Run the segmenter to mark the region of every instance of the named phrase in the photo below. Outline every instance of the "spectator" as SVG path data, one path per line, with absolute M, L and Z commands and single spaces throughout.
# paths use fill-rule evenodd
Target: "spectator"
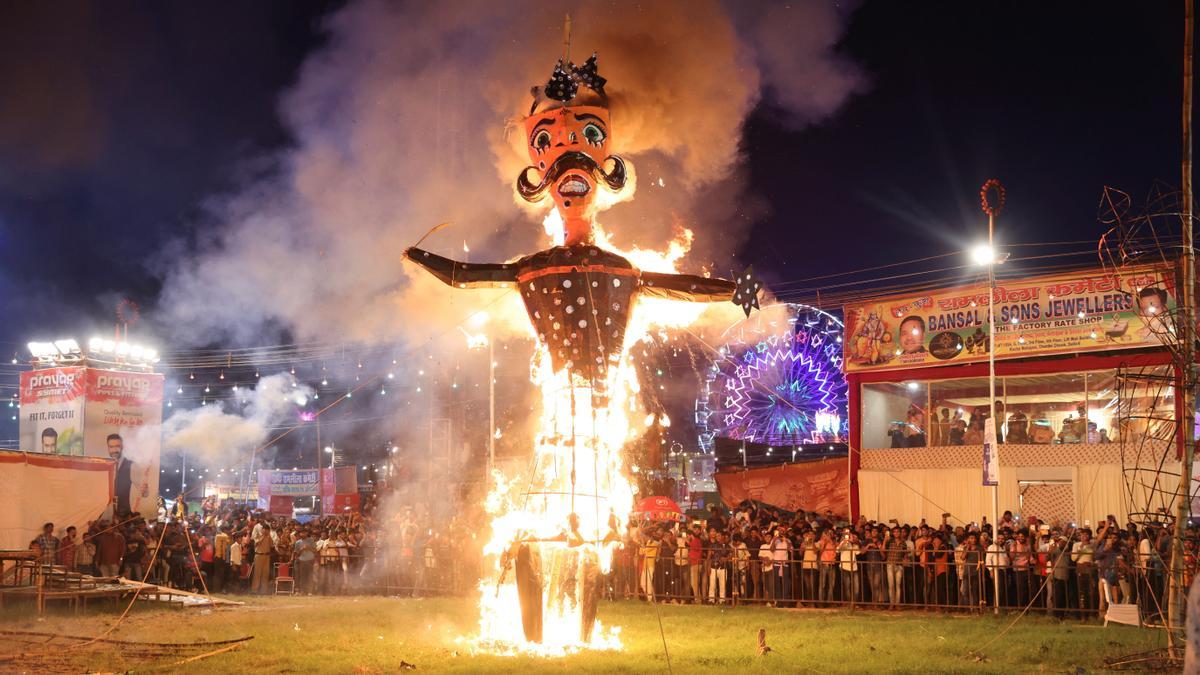
M 215 592 L 222 592 L 229 574 L 231 539 L 229 532 L 229 525 L 221 526 L 214 538 L 214 572 L 211 584 Z
M 709 568 L 708 596 L 709 602 L 715 604 L 723 604 L 725 600 L 727 572 L 731 557 L 730 547 L 725 543 L 723 535 L 718 532 L 710 543 L 711 551 L 709 558 L 710 570 Z
M 231 538 L 231 542 L 229 550 L 229 562 L 234 581 L 234 585 L 240 590 L 242 590 L 241 581 L 244 577 L 242 570 L 244 566 L 243 557 L 243 549 L 240 536 L 239 538 Z
M 58 555 L 59 539 L 53 535 L 54 527 L 54 523 L 48 522 L 44 524 L 41 534 L 31 542 L 31 547 L 37 550 L 42 564 L 47 565 L 53 565 L 57 563 Z
M 122 573 L 125 578 L 141 582 L 144 578 L 143 569 L 143 562 L 145 558 L 146 549 L 144 536 L 140 530 L 132 529 L 125 542 L 125 552 L 122 562 Z
M 271 526 L 261 519 L 254 529 L 258 533 L 253 538 L 254 551 L 252 576 L 250 593 L 258 594 L 267 594 L 271 571 L 272 554 L 274 547 Z
M 293 545 L 295 553 L 293 557 L 296 569 L 295 574 L 297 591 L 313 595 L 313 574 L 317 551 L 314 543 L 309 539 L 307 531 L 301 531 Z
M 95 536 L 96 546 L 96 563 L 101 577 L 115 577 L 119 575 L 126 544 L 124 536 L 105 520 L 99 522 L 100 532 Z
M 95 567 L 94 561 L 96 550 L 96 545 L 94 541 L 92 525 L 89 523 L 89 530 L 87 535 L 83 537 L 83 542 L 77 547 L 76 560 L 76 569 L 84 574 L 97 575 L 98 573 Z
M 76 527 L 72 525 L 67 528 L 65 536 L 60 540 L 57 557 L 58 557 L 58 564 L 64 567 L 69 572 L 75 572 L 77 553 Z
M 982 575 L 981 566 L 983 562 L 983 557 L 979 542 L 978 533 L 971 532 L 966 535 L 966 540 L 963 546 L 962 558 L 963 564 L 963 588 L 964 596 L 962 604 L 973 610 L 980 605 L 980 586 Z
M 800 548 L 800 562 L 801 596 L 805 602 L 814 602 L 818 600 L 819 559 L 820 550 L 813 533 L 810 529 L 804 533 Z
M 890 532 L 890 537 L 885 544 L 885 555 L 888 590 L 888 597 L 891 609 L 898 609 L 903 600 L 902 592 L 904 576 L 904 567 L 911 562 L 911 543 L 902 537 L 901 531 L 896 521 L 892 521 L 894 526 Z
M 820 564 L 819 573 L 820 599 L 822 603 L 828 604 L 835 601 L 835 587 L 837 579 L 837 567 L 838 551 L 832 530 L 827 528 L 822 531 L 821 538 L 818 543 Z
M 698 605 L 702 600 L 701 587 L 701 567 L 705 542 L 701 538 L 700 524 L 693 524 L 690 534 L 686 538 L 686 568 L 689 585 L 687 591 L 691 599 Z
M 768 607 L 775 606 L 776 591 L 774 583 L 775 576 L 774 571 L 775 564 L 772 552 L 772 544 L 769 533 L 765 533 L 759 548 L 759 561 L 761 569 L 760 581 L 762 586 L 762 596 Z
M 850 531 L 843 535 L 841 542 L 836 547 L 839 556 L 840 578 L 843 598 L 853 603 L 861 602 L 861 587 L 858 563 L 858 551 L 861 546 L 856 532 Z

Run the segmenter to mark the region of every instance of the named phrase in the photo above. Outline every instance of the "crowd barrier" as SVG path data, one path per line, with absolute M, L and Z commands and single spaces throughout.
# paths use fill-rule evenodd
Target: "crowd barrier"
M 1144 618 L 1157 615 L 1165 601 L 1167 575 L 1158 564 L 1124 566 L 1120 572 L 1103 576 L 1095 564 L 1071 565 L 1056 579 L 1051 567 L 1034 563 L 1024 568 L 980 563 L 973 566 L 955 564 L 951 550 L 945 561 L 911 559 L 900 562 L 862 560 L 821 562 L 791 558 L 766 563 L 756 558 L 711 564 L 704 550 L 700 564 L 686 564 L 674 556 L 654 558 L 648 565 L 645 557 L 620 556 L 614 565 L 610 586 L 612 597 L 652 599 L 665 602 L 755 604 L 791 607 L 845 607 L 865 609 L 911 608 L 950 611 L 989 611 L 996 607 L 1050 613 L 1062 618 L 1102 616 L 1108 602 L 1137 603 Z
M 994 572 L 999 574 L 999 608 L 1051 613 L 1062 618 L 1102 616 L 1107 602 L 1137 602 L 1143 617 L 1155 616 L 1165 601 L 1167 576 L 1162 565 L 1130 565 L 1107 581 L 1095 565 L 1070 565 L 1064 579 L 1043 572 L 1047 566 L 1034 564 L 1026 568 L 980 564 L 972 568 L 954 563 L 951 551 L 948 560 L 920 562 L 914 559 L 896 563 L 883 561 L 825 562 L 789 558 L 768 563 L 756 558 L 732 559 L 714 564 L 709 554 L 722 558 L 729 552 L 704 550 L 700 564 L 690 565 L 671 555 L 648 560 L 642 555 L 618 551 L 604 586 L 607 599 L 652 599 L 659 602 L 712 603 L 793 607 L 845 607 L 859 609 L 911 608 L 950 611 L 986 611 L 997 606 Z M 324 594 L 371 593 L 390 595 L 467 595 L 477 590 L 481 576 L 480 563 L 452 555 L 405 556 L 376 552 L 309 564 L 274 558 L 268 581 L 273 583 L 282 564 L 296 592 Z M 236 569 L 220 562 L 200 564 L 204 582 L 214 592 L 255 592 L 253 570 L 248 564 Z M 151 580 L 178 586 L 189 584 L 187 564 L 161 560 L 150 573 Z

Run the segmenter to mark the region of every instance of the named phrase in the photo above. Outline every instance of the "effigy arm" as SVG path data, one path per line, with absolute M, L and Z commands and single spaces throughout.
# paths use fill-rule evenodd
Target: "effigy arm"
M 412 246 L 405 251 L 405 257 L 423 268 L 444 283 L 459 288 L 475 288 L 504 287 L 514 285 L 517 279 L 517 271 L 514 265 L 503 263 L 466 263 L 450 259 Z
M 641 278 L 640 293 L 646 296 L 693 302 L 708 302 L 731 301 L 736 289 L 736 283 L 725 279 L 703 277 L 694 275 L 647 272 L 642 271 Z

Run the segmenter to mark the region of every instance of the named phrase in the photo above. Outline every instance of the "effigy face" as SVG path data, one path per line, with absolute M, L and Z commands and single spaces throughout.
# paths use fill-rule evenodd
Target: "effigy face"
M 566 369 L 592 383 L 605 381 L 609 368 L 618 362 L 622 353 L 626 328 L 638 281 L 638 271 L 623 257 L 591 245 L 553 247 L 518 261 L 518 284 L 525 307 L 541 343 L 547 346 L 555 372 Z
M 534 203 L 550 196 L 564 223 L 566 245 L 590 243 L 592 224 L 597 206 L 596 191 L 601 185 L 613 191 L 621 190 L 625 180 L 625 168 L 619 158 L 610 157 L 607 152 L 609 137 L 609 110 L 602 106 L 581 105 L 554 108 L 532 114 L 525 121 L 527 148 L 531 163 L 519 179 L 518 188 L 523 198 Z M 611 160 L 613 165 L 612 171 L 606 171 L 605 165 Z

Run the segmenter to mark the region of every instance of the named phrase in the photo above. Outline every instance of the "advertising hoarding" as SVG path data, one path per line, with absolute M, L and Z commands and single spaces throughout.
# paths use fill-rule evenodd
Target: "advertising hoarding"
M 162 414 L 164 379 L 161 374 L 114 371 L 88 368 L 86 374 L 84 441 L 84 456 L 115 459 L 114 501 L 117 514 L 139 513 L 148 518 L 156 517 L 162 435 Z
M 1168 315 L 1176 306 L 1172 272 L 1168 269 L 1146 266 L 1116 273 L 1094 270 L 1016 280 L 997 281 L 994 294 L 996 322 L 995 336 L 989 335 L 987 283 L 956 287 L 929 293 L 896 296 L 846 306 L 843 354 L 846 372 L 957 364 L 986 361 L 994 340 L 997 359 L 1162 346 L 1159 336 L 1170 330 Z
M 84 396 L 86 367 L 59 367 L 22 372 L 20 376 L 19 450 L 26 452 L 80 456 L 84 455 Z

